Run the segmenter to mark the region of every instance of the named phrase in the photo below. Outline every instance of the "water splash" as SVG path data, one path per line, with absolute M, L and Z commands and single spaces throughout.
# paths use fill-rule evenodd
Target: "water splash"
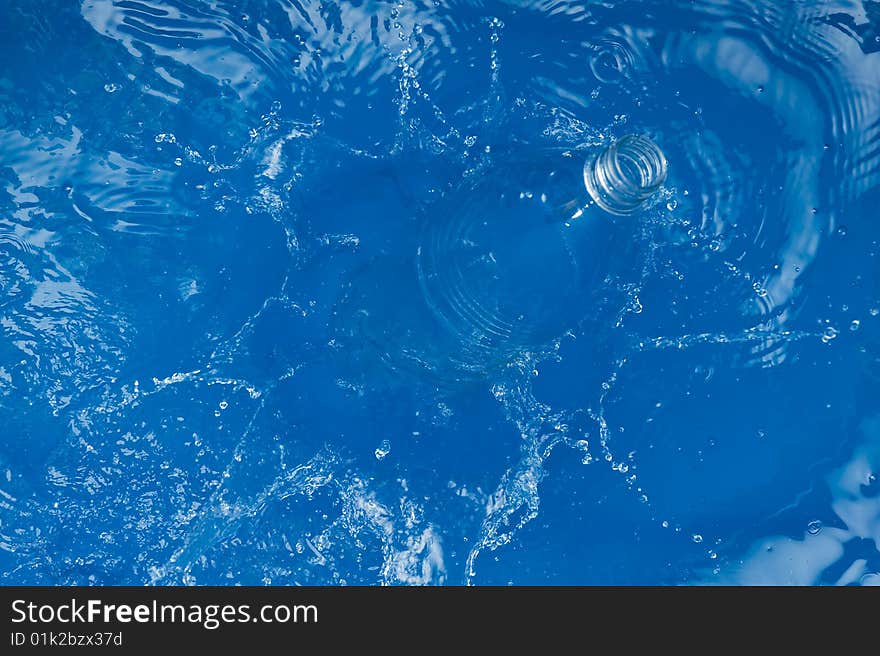
M 286 405 L 279 390 L 314 367 L 328 367 L 355 399 L 381 397 L 374 369 L 351 381 L 369 357 L 378 357 L 398 385 L 392 398 L 404 404 L 408 379 L 443 397 L 453 417 L 469 416 L 455 386 L 493 390 L 505 422 L 522 435 L 490 495 L 473 494 L 481 505 L 462 569 L 476 583 L 478 554 L 507 545 L 539 511 L 547 458 L 562 443 L 584 462 L 605 462 L 623 477 L 635 500 L 656 495 L 634 476 L 633 427 L 614 424 L 614 403 L 635 390 L 622 376 L 647 352 L 683 357 L 709 345 L 732 368 L 801 366 L 813 346 L 842 352 L 872 338 L 868 306 L 839 311 L 829 303 L 815 324 L 816 267 L 845 218 L 851 236 L 857 223 L 848 210 L 877 188 L 880 112 L 870 22 L 845 3 L 698 2 L 646 4 L 643 19 L 615 3 L 545 2 L 493 8 L 492 16 L 425 3 L 374 5 L 256 3 L 244 17 L 236 3 L 114 3 L 98 0 L 75 7 L 69 37 L 93 45 L 53 58 L 53 43 L 65 41 L 46 18 L 13 12 L 33 53 L 54 67 L 39 86 L 29 86 L 16 70 L 0 88 L 8 129 L 0 133 L 4 219 L 0 246 L 4 317 L 0 393 L 8 436 L 27 426 L 58 436 L 27 486 L 13 452 L 0 505 L 0 547 L 11 560 L 5 579 L 86 582 L 190 581 L 245 576 L 244 552 L 265 555 L 248 580 L 418 583 L 458 580 L 453 533 L 437 490 L 417 496 L 381 477 L 404 478 L 405 442 L 394 437 L 394 456 L 375 462 L 376 435 L 364 436 L 367 465 L 336 453 L 294 448 L 310 431 L 262 423 Z M 552 330 L 518 329 L 516 312 L 485 310 L 497 291 L 462 287 L 459 280 L 444 279 L 453 347 L 437 332 L 401 333 L 412 303 L 424 294 L 417 284 L 400 288 L 387 323 L 372 323 L 383 306 L 361 288 L 383 280 L 418 279 L 419 211 L 432 211 L 453 186 L 488 178 L 509 151 L 557 146 L 575 160 L 635 130 L 661 142 L 673 175 L 630 238 L 643 256 L 637 268 L 594 281 L 607 300 L 585 308 L 601 321 L 554 320 Z M 423 189 L 404 176 L 387 198 L 410 192 L 418 201 L 380 226 L 358 225 L 356 208 L 341 206 L 354 185 L 320 185 L 353 160 L 429 173 Z M 600 381 L 571 404 L 535 387 L 535 370 L 559 360 Z M 701 548 L 716 547 L 711 528 L 669 518 L 685 540 L 702 535 Z M 236 296 L 227 284 L 266 272 L 273 262 L 282 263 L 256 287 Z M 564 350 L 573 339 L 613 352 L 608 360 Z M 369 258 L 402 251 L 408 257 L 372 276 Z M 59 546 L 75 534 L 94 551 L 58 558 Z M 462 367 L 444 387 L 434 383 L 450 351 Z M 264 508 L 290 502 L 291 524 L 267 518 Z M 171 298 L 152 321 L 138 313 L 156 298 Z M 124 68 L 83 60 L 84 52 L 101 52 Z M 107 107 L 99 122 L 90 119 L 96 92 Z M 457 239 L 467 223 L 429 238 Z M 251 486 L 248 461 L 266 460 Z M 371 188 L 389 178 L 382 173 L 359 181 Z M 335 321 L 334 312 L 348 309 L 357 321 Z M 731 138 L 744 127 L 762 141 Z M 859 364 L 876 380 L 874 357 Z M 841 580 L 870 576 L 867 565 Z M 196 252 L 216 253 L 215 262 L 199 261 Z M 331 436 L 350 447 L 358 436 Z M 32 410 L 17 418 L 22 397 Z M 842 330 L 859 316 L 859 331 Z M 215 250 L 230 241 L 236 253 Z

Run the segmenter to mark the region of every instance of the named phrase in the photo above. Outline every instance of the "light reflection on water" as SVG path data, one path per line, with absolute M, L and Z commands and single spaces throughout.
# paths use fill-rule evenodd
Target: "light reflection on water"
M 865 421 L 862 427 L 864 441 L 855 449 L 850 459 L 827 476 L 825 482 L 831 498 L 830 506 L 836 521 L 828 527 L 818 520 L 813 520 L 806 526 L 802 537 L 770 536 L 758 540 L 740 556 L 732 556 L 729 563 L 707 578 L 710 583 L 732 585 L 815 585 L 822 584 L 845 585 L 880 585 L 880 562 L 875 545 L 880 544 L 880 499 L 877 473 L 880 469 L 880 418 L 875 417 Z
M 17 64 L 0 78 L 0 281 L 3 339 L 0 349 L 0 409 L 6 421 L 0 461 L 0 570 L 8 582 L 445 583 L 516 581 L 519 536 L 535 529 L 548 481 L 587 496 L 588 486 L 552 477 L 559 459 L 613 472 L 604 482 L 621 515 L 644 516 L 642 528 L 670 527 L 657 550 L 669 549 L 678 567 L 613 582 L 875 583 L 878 506 L 864 478 L 876 469 L 877 424 L 863 420 L 866 442 L 844 453 L 854 426 L 874 412 L 870 364 L 877 327 L 876 231 L 865 217 L 880 176 L 880 102 L 875 17 L 868 3 L 687 2 L 683 3 L 344 3 L 122 2 L 86 0 L 57 21 L 11 2 L 1 57 Z M 501 170 L 504 153 L 564 149 L 578 156 L 632 133 L 655 136 L 670 164 L 661 199 L 634 224 L 635 257 L 621 255 L 587 307 L 543 342 L 520 344 L 491 367 L 477 361 L 466 377 L 449 370 L 436 347 L 450 331 L 412 309 L 423 300 L 413 261 L 426 225 L 445 220 L 450 196 Z M 797 494 L 827 480 L 836 521 L 813 534 L 762 539 L 749 532 L 750 518 L 805 505 Z M 600 568 L 579 570 L 558 560 L 535 575 L 565 583 L 604 580 Z M 830 447 L 810 433 L 811 423 L 836 426 L 845 437 Z M 588 546 L 611 538 L 581 521 L 574 530 Z M 570 520 L 551 510 L 547 541 Z M 759 496 L 742 478 L 778 483 Z M 858 388 L 868 388 L 864 407 L 847 405 Z M 495 556 L 515 573 L 497 573 Z M 457 341 L 471 328 L 454 325 Z

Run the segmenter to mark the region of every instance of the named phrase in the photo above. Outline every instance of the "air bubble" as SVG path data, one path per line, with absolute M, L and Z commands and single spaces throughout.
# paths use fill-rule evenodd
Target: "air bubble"
M 822 525 L 821 521 L 817 520 L 812 520 L 814 521 L 809 522 L 807 529 L 811 535 L 816 535 L 822 530 Z
M 703 540 L 703 536 L 699 534 L 693 534 L 692 537 L 693 542 L 698 544 L 702 542 Z
M 375 449 L 374 454 L 377 460 L 379 461 L 383 460 L 386 456 L 388 456 L 391 450 L 391 445 L 390 440 L 386 439 L 381 442 L 379 446 Z
M 858 330 L 860 326 L 860 320 L 856 319 L 851 322 L 850 326 L 850 330 L 854 332 Z
M 837 329 L 832 326 L 827 326 L 824 330 L 822 334 L 822 342 L 827 344 L 834 340 L 838 336 L 839 332 Z

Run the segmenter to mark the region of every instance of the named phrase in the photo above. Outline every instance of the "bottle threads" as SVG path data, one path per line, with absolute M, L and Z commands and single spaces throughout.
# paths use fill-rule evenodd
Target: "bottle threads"
M 667 161 L 661 149 L 648 137 L 641 135 L 626 135 L 618 140 L 594 158 L 585 162 L 583 172 L 585 186 L 590 196 L 597 206 L 611 214 L 621 216 L 633 214 L 654 194 L 665 181 L 667 173 Z

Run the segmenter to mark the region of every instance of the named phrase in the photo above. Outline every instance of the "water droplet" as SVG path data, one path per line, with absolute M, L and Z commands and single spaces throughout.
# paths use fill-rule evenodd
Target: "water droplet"
M 817 520 L 812 520 L 814 521 L 809 522 L 807 529 L 811 535 L 816 535 L 822 530 L 822 525 L 821 521 Z
M 837 329 L 832 326 L 827 326 L 824 330 L 821 338 L 823 343 L 829 343 L 837 337 L 839 333 Z
M 703 540 L 703 536 L 699 534 L 694 534 L 692 537 L 693 542 L 698 544 L 702 542 Z
M 391 445 L 390 440 L 386 439 L 381 442 L 381 444 L 375 449 L 374 454 L 377 460 L 380 461 L 384 459 L 391 451 Z

